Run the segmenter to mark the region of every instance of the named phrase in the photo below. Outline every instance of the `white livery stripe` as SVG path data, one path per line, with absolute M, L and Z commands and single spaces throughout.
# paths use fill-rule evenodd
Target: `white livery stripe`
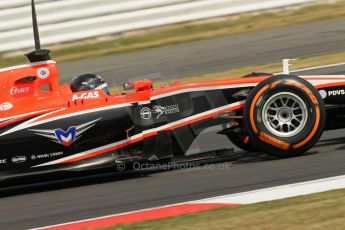
M 327 80 L 327 78 L 336 79 L 344 79 L 345 81 L 345 75 L 313 75 L 311 76 L 299 76 L 302 78 L 306 79 L 311 78 L 316 79 L 314 78 L 319 78 L 325 80 Z
M 0 122 L 2 122 L 10 120 L 19 118 L 28 116 L 37 114 L 46 112 L 51 111 L 53 110 L 51 109 L 47 109 L 49 110 L 45 110 L 37 111 L 33 112 L 19 115 L 5 118 L 0 119 Z
M 83 152 L 67 157 L 63 158 L 53 161 L 45 163 L 40 165 L 34 166 L 34 168 L 36 167 L 40 167 L 45 166 L 57 164 L 67 161 L 77 158 L 82 157 L 89 154 L 106 149 L 115 147 L 121 145 L 125 144 L 129 141 L 128 140 L 124 140 L 122 141 L 117 142 L 107 145 L 103 146 L 90 150 Z
M 135 135 L 129 138 L 129 140 L 133 140 L 139 138 L 140 138 L 150 133 L 154 133 L 157 132 L 185 123 L 204 116 L 228 109 L 242 105 L 245 103 L 245 100 L 242 101 L 234 103 L 224 106 L 201 113 L 173 122 L 159 127 L 147 130 L 144 131 L 140 134 Z
M 105 146 L 94 149 L 71 156 L 55 161 L 44 164 L 38 166 L 43 166 L 60 163 L 66 161 L 70 160 L 87 155 L 93 152 L 100 151 L 104 149 L 111 148 L 124 144 L 131 140 L 142 137 L 150 133 L 160 131 L 189 121 L 218 111 L 237 106 L 246 102 L 242 101 L 240 102 L 228 105 L 202 113 L 186 118 L 180 120 L 154 129 L 147 130 L 142 133 L 129 138 L 128 140 L 125 140 Z M 53 113 L 59 112 L 61 110 L 54 111 L 50 113 L 37 117 L 11 129 L 4 133 L 0 135 L 1 136 L 21 130 L 25 129 L 42 124 L 61 119 L 94 112 L 98 112 L 121 107 L 131 106 L 134 105 L 129 103 L 127 104 L 123 104 L 104 107 L 60 116 L 44 120 L 39 122 L 34 122 L 37 120 L 49 115 Z M 241 84 L 221 86 L 217 86 L 194 88 L 190 88 L 179 90 L 172 92 L 155 96 L 150 99 L 155 100 L 173 95 L 191 92 L 204 91 L 237 88 L 254 87 L 259 83 L 249 83 L 247 84 Z M 338 76 L 340 80 L 317 79 L 319 80 L 309 80 L 309 82 L 315 86 L 324 84 L 345 82 L 345 76 Z M 309 77 L 310 78 L 315 79 L 315 77 L 303 76 L 307 81 Z
M 242 101 L 234 103 L 224 106 L 195 115 L 174 122 L 152 129 L 146 130 L 141 133 L 128 138 L 129 139 L 123 140 L 118 142 L 103 146 L 90 150 L 83 152 L 70 156 L 53 161 L 39 165 L 38 165 L 34 167 L 38 167 L 52 165 L 60 163 L 71 160 L 88 155 L 95 152 L 117 147 L 130 142 L 131 141 L 142 138 L 146 135 L 152 133 L 153 133 L 176 126 L 195 119 L 198 118 L 202 117 L 206 115 L 211 114 L 228 109 L 242 105 L 246 102 L 245 101 Z
M 36 117 L 20 124 L 19 125 L 14 127 L 15 128 L 10 129 L 7 131 L 1 134 L 0 136 L 4 136 L 18 131 L 21 130 L 26 129 L 30 127 L 32 127 L 32 125 L 30 125 L 30 123 L 36 121 L 34 120 L 40 119 L 46 116 L 48 116 L 55 113 L 59 112 L 66 109 L 63 108 L 61 109 L 60 109 L 50 112 L 44 114 Z
M 166 97 L 171 96 L 178 94 L 193 92 L 202 91 L 218 90 L 236 88 L 254 87 L 259 83 L 249 83 L 247 84 L 239 84 L 220 86 L 212 86 L 196 88 L 191 88 L 183 89 L 172 92 L 166 93 L 151 97 L 151 100 L 155 100 Z
M 36 117 L 21 124 L 5 132 L 0 135 L 1 136 L 7 135 L 11 133 L 26 129 L 39 125 L 58 120 L 75 116 L 92 113 L 97 112 L 114 109 L 119 108 L 132 106 L 132 104 L 128 103 L 126 104 L 122 104 L 110 106 L 103 107 L 95 109 L 87 110 L 79 112 L 72 113 L 55 117 L 48 119 L 36 122 L 34 121 L 36 121 L 43 118 L 55 113 L 65 110 L 65 108 L 59 109 L 49 113 L 44 114 L 40 116 Z M 6 120 L 8 119 L 7 117 Z
M 14 70 L 20 69 L 28 67 L 32 67 L 46 64 L 56 64 L 56 62 L 51 60 L 50 61 L 46 61 L 31 63 L 32 64 L 19 65 L 6 68 L 4 68 L 0 69 L 0 73 L 3 72 Z
M 340 79 L 342 80 L 308 80 L 311 84 L 315 86 L 327 84 L 336 83 L 340 83 L 345 82 L 345 79 Z
M 42 118 L 51 114 L 46 114 L 32 120 L 28 121 L 26 126 L 22 126 L 21 128 L 17 127 L 8 131 L 6 134 L 12 133 L 11 130 L 15 130 L 13 132 L 34 126 L 65 118 L 94 112 L 98 112 L 107 110 L 129 106 L 132 106 L 133 104 L 128 103 L 126 104 L 121 104 L 110 106 L 89 110 L 73 113 L 44 120 L 45 121 L 35 122 L 34 121 Z M 196 88 L 189 88 L 163 94 L 151 97 L 151 100 L 155 100 L 166 97 L 184 93 L 202 91 L 206 91 L 223 89 L 240 88 L 250 87 L 254 87 L 259 83 L 249 83 L 247 84 L 240 84 L 221 86 L 204 87 Z M 339 80 L 330 80 L 324 79 L 312 80 L 308 81 L 315 86 L 324 84 L 345 82 L 345 75 L 343 76 L 338 76 Z M 1 119 L 0 121 L 6 120 L 23 116 L 25 115 L 20 115 L 14 117 Z M 144 102 L 138 102 L 138 104 L 149 104 L 151 101 L 146 101 Z M 309 76 L 303 76 L 307 81 L 309 77 L 310 78 L 316 78 Z M 330 77 L 335 78 L 331 75 L 329 76 L 323 76 L 323 78 Z M 0 136 L 5 135 L 5 134 L 1 134 Z M 58 112 L 55 111 L 51 113 Z M 30 114 L 25 114 L 28 115 Z
M 100 108 L 83 111 L 55 117 L 37 122 L 36 121 L 55 113 L 62 111 L 63 109 L 56 110 L 50 113 L 44 114 L 15 127 L 0 135 L 1 136 L 5 135 L 35 126 L 62 119 L 75 116 L 92 113 L 94 112 L 98 112 L 130 106 L 134 104 L 128 103 L 124 104 L 121 104 L 103 107 Z M 189 88 L 172 92 L 151 97 L 151 101 L 146 101 L 138 102 L 139 105 L 145 104 L 149 104 L 152 100 L 156 100 L 162 98 L 178 94 L 190 92 L 205 91 L 221 89 L 239 88 L 244 87 L 255 87 L 258 83 L 251 83 L 249 84 L 241 84 L 221 86 L 206 87 L 194 88 Z M 5 118 L 1 120 L 7 120 L 10 118 Z M 25 115 L 20 115 L 16 117 L 24 116 Z
M 151 97 L 151 100 L 155 100 L 170 96 L 176 95 L 179 94 L 192 92 L 203 91 L 219 90 L 236 88 L 255 87 L 259 82 L 257 83 L 237 84 L 232 85 L 220 86 L 203 87 L 195 88 L 191 88 L 183 89 L 172 92 L 166 93 Z M 308 81 L 315 86 L 323 84 L 345 82 L 345 75 L 325 75 L 323 76 L 301 76 L 299 77 L 303 78 Z M 308 78 L 312 79 L 314 80 L 308 80 Z M 316 80 L 315 79 L 315 78 L 321 78 Z M 328 78 L 334 78 L 332 79 L 326 79 Z M 339 79 L 334 79 L 337 78 Z

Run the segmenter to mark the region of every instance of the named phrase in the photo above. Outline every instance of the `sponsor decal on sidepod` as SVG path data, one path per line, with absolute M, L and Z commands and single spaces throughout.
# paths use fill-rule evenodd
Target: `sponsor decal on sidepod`
M 150 119 L 152 117 L 152 113 L 150 108 L 144 107 L 141 111 L 140 113 L 142 118 L 146 120 Z
M 22 163 L 26 161 L 28 159 L 24 156 L 17 156 L 12 158 L 12 162 L 17 164 L 18 163 Z
M 146 120 L 151 118 L 153 113 L 154 114 L 155 114 L 156 119 L 159 119 L 163 114 L 168 115 L 178 113 L 180 112 L 179 105 L 177 104 L 173 105 L 165 106 L 160 106 L 154 105 L 152 109 L 148 108 L 149 107 L 144 107 L 140 112 L 141 117 Z
M 327 96 L 328 95 L 327 91 L 324 90 L 320 90 L 319 92 L 322 98 L 325 99 Z
M 10 93 L 13 96 L 19 94 L 24 94 L 29 93 L 30 89 L 30 87 L 19 86 L 15 86 L 11 88 Z
M 339 90 L 328 91 L 328 96 L 336 96 L 345 95 L 345 90 L 343 89 Z
M 5 102 L 1 104 L 0 105 L 0 111 L 6 111 L 10 110 L 14 107 L 13 104 L 12 104 L 9 102 Z
M 73 101 L 85 99 L 87 100 L 88 99 L 95 99 L 100 97 L 99 92 L 95 91 L 96 92 L 90 92 L 86 93 L 78 94 L 73 95 L 72 100 Z
M 63 152 L 53 152 L 55 153 L 39 154 L 31 155 L 31 159 L 33 160 L 40 159 L 50 158 L 54 157 L 61 156 L 65 153 Z
M 50 74 L 49 69 L 45 67 L 41 67 L 43 68 L 39 68 L 37 71 L 37 74 L 39 78 L 43 80 L 48 78 Z
M 82 135 L 84 133 L 93 127 L 101 118 L 81 125 L 69 127 L 67 130 L 60 129 L 60 128 L 52 130 L 29 130 L 35 132 L 36 135 L 42 136 L 48 138 L 52 141 L 65 146 L 68 147 L 72 145 L 75 141 L 79 139 Z
M 345 89 L 339 89 L 341 90 L 336 90 L 328 91 L 328 92 L 325 90 L 320 90 L 319 92 L 322 98 L 325 99 L 326 97 L 339 96 L 345 95 Z

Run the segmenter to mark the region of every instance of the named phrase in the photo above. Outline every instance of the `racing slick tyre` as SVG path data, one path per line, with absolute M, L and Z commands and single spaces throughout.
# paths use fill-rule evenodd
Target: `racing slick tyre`
M 232 133 L 227 135 L 228 139 L 237 147 L 245 151 L 250 152 L 254 152 L 258 151 L 258 149 L 254 147 L 250 141 L 249 142 L 250 138 L 247 135 L 243 134 Z
M 257 85 L 251 92 L 246 102 L 244 110 L 244 120 L 246 131 L 254 145 L 263 152 L 280 157 L 289 157 L 301 155 L 310 149 L 319 139 L 323 131 L 325 123 L 325 107 L 322 98 L 316 89 L 308 82 L 301 78 L 290 75 L 278 75 L 267 79 Z

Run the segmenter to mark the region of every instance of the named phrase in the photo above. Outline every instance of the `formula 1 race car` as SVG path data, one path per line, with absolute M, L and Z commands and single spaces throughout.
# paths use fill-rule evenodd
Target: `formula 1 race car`
M 286 74 L 277 75 L 269 74 L 251 74 L 242 78 L 181 83 L 177 82 L 156 88 L 150 79 L 124 83 L 125 93 L 111 94 L 105 81 L 99 75 L 87 74 L 74 78 L 71 85 L 60 85 L 56 63 L 49 58 L 49 51 L 41 49 L 37 29 L 35 31 L 36 50 L 27 55 L 31 64 L 7 68 L 0 70 L 0 141 L 1 145 L 0 166 L 0 179 L 14 175 L 31 174 L 63 170 L 81 170 L 93 168 L 113 167 L 119 163 L 135 161 L 153 161 L 174 159 L 176 157 L 190 157 L 189 148 L 197 136 L 209 127 L 221 127 L 218 133 L 225 135 L 237 146 L 248 151 L 260 151 L 280 157 L 298 156 L 309 150 L 318 140 L 324 130 L 344 127 L 342 116 L 344 108 L 345 76 L 317 76 L 299 77 Z M 38 28 L 33 5 L 34 28 Z

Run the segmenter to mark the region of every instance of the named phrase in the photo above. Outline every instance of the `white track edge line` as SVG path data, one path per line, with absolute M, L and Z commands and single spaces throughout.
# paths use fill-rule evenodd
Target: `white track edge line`
M 326 65 L 311 67 L 299 69 L 289 71 L 291 72 L 289 73 L 296 73 L 306 71 L 320 69 L 325 68 L 336 67 L 340 66 L 345 65 L 345 62 L 340 62 L 342 63 L 338 63 Z M 282 72 L 277 72 L 279 73 L 275 73 L 278 74 L 285 74 Z M 344 68 L 344 72 L 345 74 L 345 70 Z
M 198 204 L 217 203 L 218 200 L 231 197 L 238 197 L 259 194 L 263 192 L 269 192 L 289 189 L 293 188 L 298 189 L 302 187 L 311 187 L 310 191 L 307 193 L 302 191 L 297 194 L 291 196 L 278 198 L 274 197 L 274 199 L 258 201 L 249 203 L 240 203 L 232 202 L 231 204 L 250 204 L 257 203 L 265 201 L 270 201 L 299 196 L 303 195 L 307 195 L 339 189 L 345 188 L 345 175 L 341 175 L 343 176 L 338 176 L 315 180 L 304 182 L 290 184 L 251 191 L 229 195 L 219 196 L 217 197 L 184 202 L 167 205 L 133 211 L 103 216 L 99 217 L 76 221 L 55 225 L 30 229 L 33 230 L 41 230 L 49 228 L 62 226 L 66 225 L 79 223 L 101 219 L 107 218 L 147 211 L 164 208 L 170 207 L 178 205 L 189 204 Z M 333 186 L 329 187 L 330 183 Z M 280 195 L 280 192 L 276 193 Z M 229 204 L 231 203 L 223 203 L 225 204 Z
M 219 203 L 228 203 L 249 204 L 282 199 L 299 196 L 306 195 L 339 189 L 345 189 L 345 175 L 339 176 L 315 180 L 304 182 L 296 183 L 285 185 L 262 189 L 246 192 L 229 195 L 219 196 L 218 197 L 203 199 L 196 202 L 198 203 Z

